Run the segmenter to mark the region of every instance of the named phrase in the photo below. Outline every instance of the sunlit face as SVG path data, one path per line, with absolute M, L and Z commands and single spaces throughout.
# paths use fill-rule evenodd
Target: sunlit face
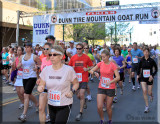
M 63 43 L 59 43 L 60 46 L 64 49 L 65 48 L 65 44 Z
M 89 48 L 85 46 L 84 48 L 84 52 L 87 53 L 89 52 Z
M 55 52 L 50 52 L 49 55 L 50 59 L 53 65 L 54 64 L 60 63 L 63 57 L 64 56 L 60 54 Z
M 137 44 L 133 44 L 133 49 L 137 50 L 135 49 L 137 49 Z
M 143 53 L 145 57 L 149 57 L 150 54 L 148 50 L 144 50 Z
M 47 39 L 47 42 L 52 44 L 53 46 L 55 42 L 55 39 L 54 41 L 51 39 Z
M 18 55 L 22 55 L 22 49 L 19 47 L 18 46 L 17 53 Z
M 27 52 L 31 52 L 32 48 L 31 46 L 25 46 L 25 51 Z
M 83 50 L 82 46 L 78 45 L 77 44 L 76 50 L 77 48 L 77 54 L 82 54 Z
M 50 52 L 50 47 L 47 45 L 45 45 L 43 49 L 44 55 L 47 56 Z
M 119 56 L 120 52 L 119 54 L 119 50 L 115 50 L 115 56 Z
M 109 60 L 109 54 L 107 57 L 107 55 L 102 53 L 101 55 L 103 62 L 108 62 Z

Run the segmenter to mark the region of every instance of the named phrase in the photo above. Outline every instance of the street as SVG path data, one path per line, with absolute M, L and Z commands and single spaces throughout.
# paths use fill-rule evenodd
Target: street
M 131 122 L 136 122 L 136 124 L 142 124 L 143 121 L 145 124 L 148 122 L 149 124 L 156 123 L 157 121 L 157 76 L 155 76 L 153 92 L 154 98 L 153 103 L 149 102 L 150 110 L 150 112 L 146 114 L 144 111 L 145 106 L 142 91 L 142 89 L 136 89 L 136 91 L 132 91 L 132 83 L 128 83 L 128 77 L 127 75 L 125 81 L 124 94 L 120 96 L 120 90 L 118 87 L 118 102 L 114 103 L 113 114 L 113 124 L 118 123 L 122 123 L 131 124 Z M 77 124 L 84 123 L 98 123 L 100 120 L 97 110 L 97 104 L 96 99 L 97 89 L 99 81 L 96 77 L 93 82 L 89 81 L 89 86 L 91 90 L 92 100 L 91 102 L 87 102 L 87 109 L 84 110 L 83 117 L 81 121 L 79 122 L 75 122 L 75 118 L 79 112 L 79 100 L 74 95 L 74 102 L 72 106 L 72 111 L 69 119 L 69 123 L 77 123 Z M 3 100 L 2 109 L 3 107 L 2 114 L 3 114 L 2 118 L 2 122 L 5 123 L 19 123 L 21 122 L 17 119 L 22 112 L 22 110 L 18 109 L 20 102 L 16 94 L 16 91 L 12 91 L 13 87 L 7 85 L 3 83 L 2 85 L 3 87 L 3 92 L 2 96 Z M 38 113 L 36 113 L 34 105 L 33 107 L 29 108 L 27 115 L 27 120 L 24 124 L 35 123 L 39 123 Z M 35 86 L 33 93 L 38 98 L 39 94 L 36 89 L 36 87 Z M 105 116 L 105 120 L 108 120 L 107 113 L 106 111 L 104 115 Z

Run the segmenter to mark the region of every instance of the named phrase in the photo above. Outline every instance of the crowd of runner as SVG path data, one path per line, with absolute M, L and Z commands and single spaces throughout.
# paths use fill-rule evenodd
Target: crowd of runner
M 23 122 L 27 120 L 27 115 L 28 107 L 31 107 L 34 102 L 36 112 L 39 112 L 39 120 L 41 124 L 46 122 L 67 124 L 73 102 L 73 96 L 75 93 L 80 101 L 79 112 L 75 118 L 76 121 L 80 121 L 84 113 L 83 109 L 87 109 L 87 102 L 92 100 L 90 89 L 88 82 L 93 80 L 96 76 L 98 79 L 97 106 L 97 110 L 100 117 L 100 124 L 104 124 L 105 121 L 103 112 L 107 110 L 108 118 L 107 124 L 112 124 L 112 112 L 113 104 L 119 101 L 116 94 L 120 93 L 122 96 L 124 93 L 123 89 L 126 83 L 133 83 L 131 90 L 135 91 L 138 89 L 142 88 L 145 103 L 143 112 L 148 113 L 150 109 L 149 106 L 149 99 L 151 103 L 154 97 L 152 91 L 155 76 L 157 72 L 157 63 L 160 53 L 156 46 L 150 46 L 143 44 L 139 45 L 135 42 L 131 45 L 127 46 L 125 45 L 121 46 L 117 44 L 112 44 L 108 47 L 105 43 L 102 47 L 98 45 L 93 46 L 89 46 L 88 41 L 75 43 L 74 41 L 70 41 L 68 46 L 66 46 L 64 41 L 55 42 L 55 36 L 50 35 L 45 38 L 46 42 L 43 47 L 37 44 L 34 48 L 29 40 L 25 42 L 24 46 L 9 47 L 3 47 L 1 54 L 1 64 L 4 83 L 13 86 L 13 90 L 16 91 L 21 103 L 18 109 L 23 109 L 23 113 L 17 118 Z M 36 85 L 38 85 L 37 89 L 39 93 L 39 100 L 31 93 Z M 129 75 L 129 82 L 125 81 L 125 75 Z M 118 87 L 120 87 L 120 92 L 118 92 Z M 45 111 L 47 108 L 47 114 Z

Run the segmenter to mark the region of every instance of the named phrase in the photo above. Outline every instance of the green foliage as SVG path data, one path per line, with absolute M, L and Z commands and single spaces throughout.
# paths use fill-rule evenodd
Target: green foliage
M 106 36 L 105 25 L 104 23 L 97 23 L 95 24 L 91 23 L 88 23 L 84 24 L 80 24 L 66 25 L 65 28 L 66 28 L 65 35 L 66 38 L 73 38 L 75 42 L 76 41 L 91 40 L 92 44 L 94 44 L 94 40 L 103 39 L 105 39 Z

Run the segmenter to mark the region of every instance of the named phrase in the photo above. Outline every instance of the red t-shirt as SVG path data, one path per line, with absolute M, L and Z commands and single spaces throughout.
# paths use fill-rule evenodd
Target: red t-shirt
M 77 75 L 78 80 L 80 83 L 83 82 L 88 82 L 88 71 L 85 72 L 83 69 L 84 67 L 87 68 L 93 66 L 93 64 L 91 60 L 87 55 L 83 54 L 81 54 L 83 55 L 79 57 L 76 53 L 74 56 L 72 56 L 70 60 L 68 65 L 73 66 L 75 71 Z
M 40 61 L 41 59 L 41 62 L 44 57 L 47 57 L 43 54 L 40 55 Z
M 117 68 L 116 64 L 112 63 L 114 62 L 110 62 L 110 64 L 106 65 L 108 64 L 106 64 L 102 61 L 103 62 L 99 62 L 97 65 L 100 69 L 100 73 L 101 77 L 100 78 L 99 87 L 97 88 L 106 89 L 115 89 L 115 83 L 111 83 L 110 86 L 106 86 L 106 84 L 108 81 L 112 81 L 114 76 L 114 72 Z

